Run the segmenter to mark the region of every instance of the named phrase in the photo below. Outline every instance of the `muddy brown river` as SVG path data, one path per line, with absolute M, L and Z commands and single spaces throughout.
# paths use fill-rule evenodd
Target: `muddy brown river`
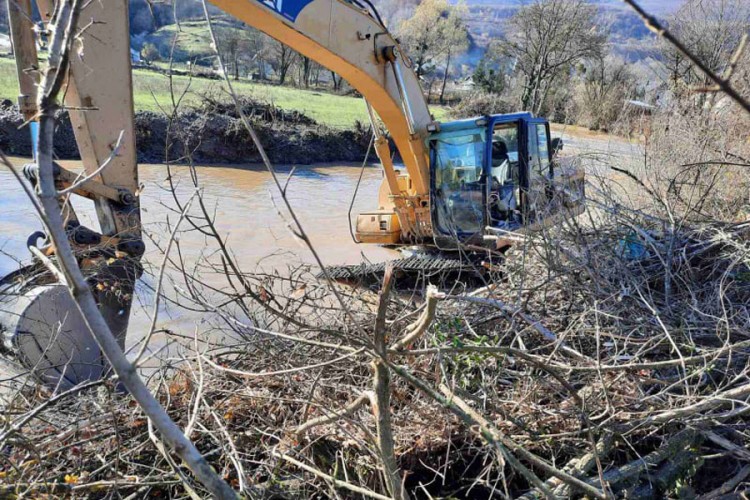
M 263 167 L 252 165 L 204 166 L 197 169 L 205 203 L 215 214 L 217 228 L 226 239 L 243 271 L 248 272 L 258 269 L 269 271 L 285 269 L 289 266 L 314 263 L 312 255 L 289 231 L 278 207 L 283 205 L 270 175 Z M 358 245 L 352 241 L 347 220 L 349 207 L 361 169 L 359 165 L 313 165 L 297 167 L 288 188 L 288 197 L 302 224 L 325 264 L 354 264 L 362 261 L 363 256 L 372 261 L 382 261 L 398 256 L 397 252 L 373 245 Z M 20 262 L 29 262 L 30 255 L 25 246 L 28 235 L 43 228 L 28 199 L 9 170 L 0 167 L 0 182 L 3 188 L 0 198 L 0 273 L 5 274 L 17 268 Z M 175 205 L 167 180 L 167 168 L 162 165 L 140 165 L 140 179 L 145 188 L 141 195 L 144 227 L 149 234 L 164 243 L 170 234 L 165 224 L 167 217 L 173 224 L 179 215 L 171 210 Z M 377 208 L 377 194 L 382 175 L 378 167 L 366 167 L 352 213 L 353 220 L 359 212 Z M 153 296 L 145 286 L 139 286 L 133 313 L 128 343 L 132 344 L 149 325 Z M 179 331 L 187 327 L 192 335 L 196 322 L 204 319 L 186 311 L 167 306 L 160 314 L 158 326 Z M 180 246 L 188 268 L 198 260 L 207 247 L 203 238 L 194 232 L 180 233 Z M 172 167 L 180 199 L 187 201 L 194 190 L 186 167 Z M 75 197 L 74 205 L 83 224 L 93 228 L 98 228 L 92 202 Z M 147 239 L 148 250 L 144 258 L 146 266 L 153 272 L 161 263 L 163 256 Z M 279 167 L 279 174 L 285 180 L 290 171 L 290 167 Z M 146 274 L 142 280 L 153 287 L 155 278 Z M 12 162 L 20 167 L 27 160 L 13 157 Z M 75 168 L 75 162 L 62 162 L 69 168 Z M 188 229 L 184 222 L 180 229 Z

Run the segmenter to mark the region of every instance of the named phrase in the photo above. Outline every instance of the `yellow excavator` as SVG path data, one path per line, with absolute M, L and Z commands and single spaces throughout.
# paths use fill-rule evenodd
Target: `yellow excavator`
M 213 5 L 342 76 L 366 100 L 375 133 L 375 146 L 384 176 L 376 209 L 358 216 L 355 231 L 360 242 L 398 246 L 417 245 L 450 252 L 462 247 L 502 249 L 510 244 L 509 234 L 537 229 L 561 217 L 579 214 L 584 205 L 583 174 L 579 171 L 564 171 L 554 160 L 561 143 L 551 140 L 549 123 L 528 113 L 487 116 L 446 123 L 434 121 L 410 61 L 369 0 L 209 0 Z M 77 185 L 78 174 L 56 165 L 55 176 L 60 189 L 76 184 L 74 194 L 94 200 L 100 225 L 97 231 L 81 226 L 69 202 L 60 199 L 69 238 L 86 274 L 108 285 L 95 287 L 100 310 L 123 346 L 126 333 L 134 285 L 141 273 L 140 262 L 145 250 L 142 235 L 134 123 L 128 0 L 84 2 L 80 19 L 88 21 L 77 46 L 84 49 L 71 59 L 65 97 L 85 173 L 93 174 L 107 161 L 107 166 L 85 184 Z M 3 278 L 0 293 L 0 320 L 5 347 L 16 353 L 44 382 L 66 386 L 101 377 L 106 365 L 67 291 L 46 273 L 29 273 L 30 266 Z M 10 30 L 15 54 L 20 89 L 19 106 L 34 135 L 39 64 L 31 0 L 9 1 Z M 43 233 L 35 233 L 28 242 L 49 255 L 55 253 Z M 52 0 L 36 0 L 43 23 L 49 20 L 54 6 Z M 389 137 L 395 145 L 405 168 L 393 166 Z M 26 178 L 35 183 L 35 164 L 25 167 Z M 390 137 L 380 132 L 380 121 Z

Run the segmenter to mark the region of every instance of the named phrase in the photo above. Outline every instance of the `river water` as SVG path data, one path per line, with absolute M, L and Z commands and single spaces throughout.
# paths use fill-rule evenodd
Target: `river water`
M 196 168 L 205 203 L 215 214 L 216 225 L 244 272 L 283 270 L 290 266 L 315 263 L 311 253 L 286 228 L 288 216 L 282 217 L 279 213 L 283 204 L 270 174 L 261 166 L 239 165 L 235 166 L 204 166 Z M 326 265 L 354 264 L 362 261 L 363 256 L 371 261 L 383 261 L 399 255 L 394 251 L 371 245 L 358 245 L 352 241 L 347 220 L 349 207 L 361 170 L 359 165 L 313 165 L 297 167 L 287 189 L 289 200 L 317 251 Z M 19 262 L 28 262 L 31 256 L 25 247 L 27 238 L 32 232 L 42 229 L 38 216 L 10 171 L 0 166 L 0 182 L 3 188 L 0 198 L 0 273 L 5 274 L 17 268 Z M 140 182 L 145 186 L 141 196 L 144 227 L 147 233 L 162 243 L 168 239 L 167 216 L 172 224 L 179 218 L 167 178 L 167 168 L 163 165 L 139 165 Z M 352 213 L 353 224 L 357 213 L 377 208 L 377 193 L 382 177 L 378 167 L 366 167 Z M 149 329 L 152 295 L 140 286 L 131 321 L 131 333 Z M 207 249 L 206 241 L 195 232 L 180 233 L 180 247 L 187 269 L 191 267 Z M 189 326 L 194 330 L 196 315 L 171 307 L 160 314 L 158 327 L 179 330 Z M 172 167 L 179 198 L 186 202 L 194 190 L 187 167 Z M 92 202 L 75 197 L 74 205 L 83 224 L 98 229 Z M 159 267 L 164 255 L 147 239 L 146 267 L 153 271 Z M 283 183 L 291 170 L 288 166 L 277 169 Z M 12 162 L 20 167 L 27 160 L 13 157 Z M 152 287 L 155 278 L 144 274 L 144 280 Z M 76 162 L 62 162 L 65 167 L 75 169 Z M 128 344 L 138 339 L 138 334 L 130 334 Z M 184 221 L 181 230 L 189 226 Z

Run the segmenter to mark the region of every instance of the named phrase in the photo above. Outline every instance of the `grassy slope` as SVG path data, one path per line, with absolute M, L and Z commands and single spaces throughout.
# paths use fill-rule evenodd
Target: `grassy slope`
M 161 55 L 164 59 L 169 59 L 174 36 L 180 34 L 174 47 L 173 60 L 182 62 L 186 61 L 207 60 L 212 61 L 213 55 L 209 34 L 204 21 L 195 22 L 188 21 L 180 23 L 180 29 L 174 24 L 164 26 L 155 32 L 146 37 L 145 42 L 155 44 L 159 49 Z M 221 20 L 215 23 L 215 27 L 219 30 L 240 30 Z
M 364 123 L 368 120 L 364 101 L 360 98 L 341 96 L 325 93 L 278 86 L 243 82 L 234 82 L 235 89 L 240 94 L 273 103 L 283 109 L 300 111 L 321 123 L 340 128 L 349 128 L 358 120 Z M 170 103 L 169 81 L 166 76 L 146 70 L 134 70 L 134 90 L 135 106 L 137 110 L 159 111 L 159 105 L 168 110 Z M 174 82 L 176 95 L 190 85 L 189 92 L 183 103 L 188 105 L 200 102 L 200 96 L 207 93 L 226 98 L 226 92 L 222 91 L 223 81 L 195 78 L 190 82 L 187 77 L 176 76 Z M 14 101 L 18 91 L 13 60 L 8 58 L 0 58 L 0 98 L 8 98 Z M 443 119 L 446 115 L 445 109 L 432 107 L 438 119 Z

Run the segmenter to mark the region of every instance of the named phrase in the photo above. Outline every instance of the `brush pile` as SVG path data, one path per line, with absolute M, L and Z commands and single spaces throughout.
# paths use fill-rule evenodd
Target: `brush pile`
M 750 488 L 750 308 L 750 233 L 747 178 L 735 174 L 744 150 L 702 146 L 700 158 L 678 158 L 684 134 L 676 125 L 651 139 L 656 149 L 646 164 L 597 158 L 600 176 L 589 175 L 587 213 L 530 237 L 510 250 L 484 289 L 438 291 L 425 285 L 411 295 L 395 293 L 388 278 L 378 293 L 344 287 L 316 278 L 317 269 L 297 268 L 270 274 L 241 271 L 214 225 L 210 204 L 198 203 L 189 213 L 190 224 L 208 242 L 204 259 L 189 268 L 179 259 L 181 239 L 168 263 L 180 278 L 165 290 L 165 302 L 204 312 L 206 320 L 193 331 L 161 332 L 174 344 L 158 365 L 145 371 L 153 390 L 206 457 L 239 492 L 251 498 L 665 498 L 735 498 Z M 13 384 L 0 429 L 0 496 L 41 496 L 202 498 L 207 495 L 155 434 L 137 405 L 110 380 L 63 393 Z M 693 183 L 684 184 L 685 164 L 701 164 L 690 171 Z M 697 130 L 691 139 L 708 140 L 710 134 Z
M 660 231 L 653 216 L 636 223 L 638 215 L 613 204 L 610 211 L 591 208 L 587 225 L 570 224 L 514 248 L 505 263 L 503 279 L 479 293 L 428 294 L 426 299 L 339 289 L 342 303 L 331 297 L 330 289 L 302 268 L 287 276 L 229 275 L 218 262 L 205 261 L 201 280 L 192 279 L 186 301 L 214 312 L 224 340 L 209 343 L 209 332 L 201 332 L 201 342 L 188 340 L 169 365 L 149 374 L 162 402 L 225 478 L 248 495 L 282 498 L 392 496 L 382 467 L 373 366 L 384 362 L 388 377 L 390 437 L 406 492 L 415 497 L 487 498 L 493 495 L 527 498 L 597 496 L 644 498 L 675 496 L 715 498 L 746 485 L 750 475 L 748 443 L 750 324 L 750 273 L 747 223 Z M 72 394 L 57 396 L 26 386 L 5 410 L 3 469 L 4 493 L 50 494 L 75 493 L 92 497 L 157 495 L 168 497 L 205 494 L 164 448 L 136 406 L 110 382 Z M 220 298 L 208 289 L 212 271 L 234 282 L 239 290 Z M 375 354 L 379 335 L 388 346 L 382 359 Z

